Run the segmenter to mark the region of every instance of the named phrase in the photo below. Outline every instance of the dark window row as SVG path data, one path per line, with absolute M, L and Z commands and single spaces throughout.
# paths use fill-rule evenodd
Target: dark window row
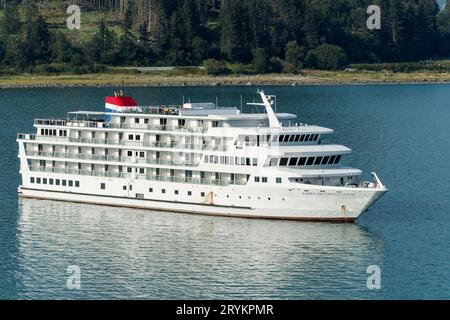
M 274 135 L 273 139 L 271 140 L 274 142 L 303 142 L 316 141 L 318 140 L 320 135 L 318 134 L 304 134 L 300 135 L 296 134 L 298 135 Z
M 80 186 L 80 182 L 71 180 L 59 179 L 34 177 L 30 177 L 30 183 L 33 184 L 53 185 L 60 186 L 66 186 L 79 188 Z
M 48 129 L 41 129 L 41 135 L 46 136 L 59 136 L 66 137 L 67 135 L 67 130 Z
M 342 155 L 333 155 L 335 156 L 315 157 L 294 157 L 290 158 L 284 157 L 279 160 L 279 166 L 299 166 L 326 165 L 337 164 L 340 162 Z M 276 166 L 277 159 L 270 159 L 270 166 Z

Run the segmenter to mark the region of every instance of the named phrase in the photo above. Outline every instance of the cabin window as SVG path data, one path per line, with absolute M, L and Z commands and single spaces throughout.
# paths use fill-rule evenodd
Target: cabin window
M 138 124 L 139 124 L 140 120 L 139 122 L 139 118 L 135 118 L 135 123 Z
M 69 187 L 73 187 L 73 182 L 74 181 L 70 180 L 68 182 Z
M 133 140 L 133 136 L 131 133 L 128 137 L 128 140 Z
M 258 161 L 257 158 L 253 158 L 252 160 L 252 164 L 253 166 L 257 166 L 258 165 Z
M 313 165 L 315 158 L 313 157 L 309 157 L 307 161 L 307 164 L 308 166 Z
M 203 192 L 201 192 L 201 197 L 204 197 L 205 195 L 205 193 Z
M 43 184 L 46 185 L 47 183 L 47 178 L 43 178 Z
M 272 138 L 272 142 L 277 142 L 279 138 L 279 136 L 278 135 L 274 135 L 273 140 Z
M 178 189 L 177 191 L 176 189 L 174 192 L 175 195 L 178 195 L 179 193 Z
M 164 195 L 166 193 L 166 189 L 162 189 L 161 191 Z
M 303 157 L 299 159 L 298 165 L 300 166 L 304 166 L 306 162 L 307 158 L 305 157 Z
M 140 157 L 143 158 L 145 157 L 145 152 L 140 152 Z
M 60 179 L 56 179 L 55 182 L 56 186 L 60 186 L 60 181 L 61 183 Z
M 79 181 L 75 181 L 75 187 L 79 188 L 80 186 L 80 182 Z
M 281 158 L 280 162 L 280 166 L 287 166 L 289 158 Z
M 131 167 L 127 167 L 127 173 L 132 173 L 132 168 Z
M 140 174 L 145 174 L 145 169 L 144 168 L 140 168 L 139 171 Z
M 283 183 L 282 182 L 282 178 L 281 177 L 277 177 L 276 179 L 276 183 L 279 184 Z
M 260 177 L 256 176 L 255 175 L 254 180 L 257 184 L 258 183 L 260 182 Z
M 100 185 L 100 189 L 103 190 L 107 189 L 106 188 L 106 187 L 105 183 L 101 183 Z M 70 180 L 69 183 L 70 185 Z
M 289 165 L 290 166 L 296 166 L 298 159 L 299 158 L 290 158 Z
M 136 141 L 140 141 L 140 135 L 136 135 L 135 138 Z
M 126 191 L 127 190 L 127 186 L 125 185 L 123 185 L 123 190 Z
M 37 184 L 40 184 L 41 182 L 41 178 L 37 178 L 36 181 Z
M 62 180 L 62 186 L 66 186 L 67 185 L 67 181 L 66 180 Z
M 153 192 L 153 188 L 149 188 L 149 192 L 152 193 Z
M 187 194 L 188 196 L 192 196 L 192 191 L 188 191 Z
M 54 179 L 49 179 L 49 183 L 50 185 L 54 185 Z
M 262 183 L 267 183 L 268 182 L 268 178 L 266 177 L 262 177 Z

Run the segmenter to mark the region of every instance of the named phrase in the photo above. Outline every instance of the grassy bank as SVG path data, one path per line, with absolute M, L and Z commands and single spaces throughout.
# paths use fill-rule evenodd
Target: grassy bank
M 314 84 L 355 84 L 386 83 L 419 83 L 450 82 L 450 73 L 441 73 L 428 71 L 409 73 L 393 73 L 370 71 L 361 71 L 354 70 L 337 72 L 329 71 L 308 71 L 301 75 L 272 74 L 254 75 L 209 76 L 202 74 L 194 74 L 134 73 L 108 73 L 73 75 L 69 74 L 59 75 L 13 75 L 0 77 L 0 88 L 43 87 L 99 86 L 119 86 L 123 81 L 126 86 L 206 86 L 229 85 L 291 85 Z

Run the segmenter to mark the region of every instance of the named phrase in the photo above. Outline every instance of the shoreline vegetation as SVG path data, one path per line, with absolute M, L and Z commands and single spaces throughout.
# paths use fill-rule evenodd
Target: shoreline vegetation
M 31 74 L 0 76 L 0 89 L 15 88 L 56 88 L 79 87 L 110 87 L 124 85 L 128 87 L 155 87 L 178 86 L 251 86 L 260 85 L 283 86 L 317 85 L 362 84 L 397 84 L 432 83 L 450 83 L 450 72 L 443 73 L 427 71 L 410 72 L 406 73 L 401 72 L 397 73 L 370 71 L 327 71 L 311 70 L 300 74 L 269 74 L 247 75 L 229 75 L 215 76 L 204 74 L 164 74 L 142 73 L 121 74 L 113 73 L 81 74 L 63 74 L 35 75 Z
M 291 85 L 338 84 L 408 83 L 450 82 L 450 54 L 450 5 L 441 10 L 436 1 L 428 0 L 403 1 L 399 0 L 381 1 L 382 17 L 380 28 L 369 28 L 367 10 L 372 1 L 252 0 L 171 0 L 86 0 L 78 1 L 78 13 L 68 16 L 66 1 L 0 0 L 0 88 L 95 86 L 143 86 Z

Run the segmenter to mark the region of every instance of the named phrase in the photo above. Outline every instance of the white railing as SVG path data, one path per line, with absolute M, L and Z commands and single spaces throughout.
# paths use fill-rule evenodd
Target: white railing
M 64 137 L 50 136 L 44 136 L 32 134 L 26 134 L 18 133 L 17 140 L 45 141 L 56 142 L 63 142 L 85 144 L 113 145 L 133 146 L 138 147 L 164 148 L 175 149 L 181 149 L 196 150 L 200 151 L 204 150 L 217 151 L 217 150 L 226 151 L 226 148 L 223 146 L 214 146 L 206 144 L 183 144 L 176 142 L 165 143 L 163 142 L 153 142 L 133 141 L 121 140 L 101 139 L 79 138 Z
M 72 153 L 45 152 L 39 151 L 30 151 L 28 150 L 26 156 L 31 157 L 65 159 L 90 160 L 108 162 L 117 162 L 131 164 L 129 163 L 150 164 L 166 165 L 175 166 L 198 166 L 200 161 L 195 162 L 191 161 L 182 161 L 184 160 L 175 161 L 171 160 L 155 159 L 138 158 L 103 155 Z
M 140 180 L 158 181 L 178 183 L 200 184 L 207 185 L 218 185 L 222 186 L 235 185 L 247 185 L 247 179 L 243 180 L 226 180 L 208 179 L 200 178 L 182 177 L 168 176 L 146 175 L 141 174 L 137 175 L 122 172 L 100 171 L 83 170 L 66 168 L 58 168 L 35 166 L 30 166 L 29 168 L 31 172 L 39 172 L 63 174 L 67 174 L 87 176 L 107 177 L 124 178 L 134 178 Z

